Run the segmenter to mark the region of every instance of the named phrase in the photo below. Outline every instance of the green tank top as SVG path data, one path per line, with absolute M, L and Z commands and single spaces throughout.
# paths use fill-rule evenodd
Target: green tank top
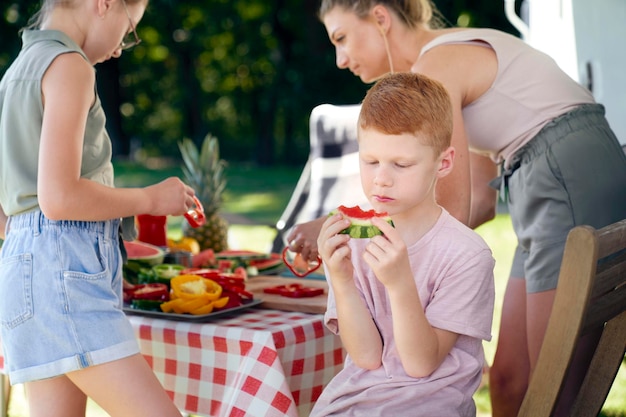
M 33 30 L 22 32 L 23 48 L 0 82 L 0 203 L 6 215 L 14 215 L 40 209 L 37 194 L 38 159 L 43 113 L 41 86 L 43 75 L 56 57 L 66 53 L 78 53 L 88 60 L 83 51 L 64 33 L 51 30 Z M 105 115 L 96 91 L 95 102 L 89 112 L 85 132 L 82 157 L 81 177 L 109 186 L 113 186 L 112 145 L 105 128 Z

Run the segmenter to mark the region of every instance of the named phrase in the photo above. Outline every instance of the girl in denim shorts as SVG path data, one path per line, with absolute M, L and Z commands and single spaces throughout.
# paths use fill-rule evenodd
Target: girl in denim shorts
M 5 365 L 11 384 L 24 383 L 31 416 L 62 417 L 85 415 L 87 396 L 91 398 L 112 416 L 181 416 L 140 352 L 132 328 L 122 311 L 122 290 L 120 229 L 128 239 L 134 237 L 133 215 L 143 213 L 158 215 L 181 215 L 194 205 L 194 191 L 177 178 L 169 178 L 155 185 L 138 189 L 114 188 L 111 143 L 105 129 L 105 116 L 96 91 L 94 65 L 112 57 L 119 58 L 122 51 L 140 42 L 135 29 L 147 6 L 147 0 L 45 0 L 33 24 L 22 33 L 23 48 L 0 82 L 0 220 L 4 243 L 0 252 L 0 326 Z

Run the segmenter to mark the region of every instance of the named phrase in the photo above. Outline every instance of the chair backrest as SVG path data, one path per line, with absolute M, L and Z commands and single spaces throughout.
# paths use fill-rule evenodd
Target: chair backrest
M 286 233 L 293 225 L 312 220 L 327 214 L 339 205 L 359 205 L 364 208 L 370 206 L 362 190 L 359 173 L 357 134 L 357 122 L 361 105 L 339 105 L 323 104 L 317 106 L 312 110 L 310 118 L 310 154 L 293 194 L 287 206 L 276 225 L 278 235 L 274 243 L 273 251 L 282 250 Z
M 582 384 L 570 412 L 571 416 L 598 416 L 622 362 L 626 349 L 626 219 L 598 230 L 588 226 L 578 226 L 571 230 L 568 236 L 563 257 L 555 299 L 541 351 L 520 411 L 519 416 L 537 417 L 550 416 L 554 409 L 577 345 L 583 336 L 592 332 L 601 331 L 601 335 Z

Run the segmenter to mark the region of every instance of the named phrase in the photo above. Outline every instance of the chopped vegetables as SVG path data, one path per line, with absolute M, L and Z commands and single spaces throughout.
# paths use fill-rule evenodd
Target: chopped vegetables
M 292 298 L 299 298 L 312 297 L 324 294 L 324 289 L 320 288 L 306 287 L 298 283 L 281 285 L 276 286 L 263 289 L 265 293 L 274 294 Z
M 181 314 L 188 313 L 194 315 L 210 314 L 214 308 L 221 308 L 228 304 L 229 297 L 221 297 L 223 289 L 221 285 L 211 279 L 192 274 L 184 274 L 172 278 L 171 283 L 171 301 L 161 304 L 160 308 L 164 312 L 172 312 Z

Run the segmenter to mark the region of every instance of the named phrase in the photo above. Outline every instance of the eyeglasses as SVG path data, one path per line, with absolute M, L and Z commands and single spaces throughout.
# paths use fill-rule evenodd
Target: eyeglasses
M 143 41 L 138 37 L 135 26 L 132 21 L 132 19 L 128 10 L 125 0 L 122 0 L 123 5 L 129 20 L 130 25 L 132 32 L 125 35 L 125 36 L 120 44 L 120 48 L 123 50 L 127 50 L 137 45 Z

